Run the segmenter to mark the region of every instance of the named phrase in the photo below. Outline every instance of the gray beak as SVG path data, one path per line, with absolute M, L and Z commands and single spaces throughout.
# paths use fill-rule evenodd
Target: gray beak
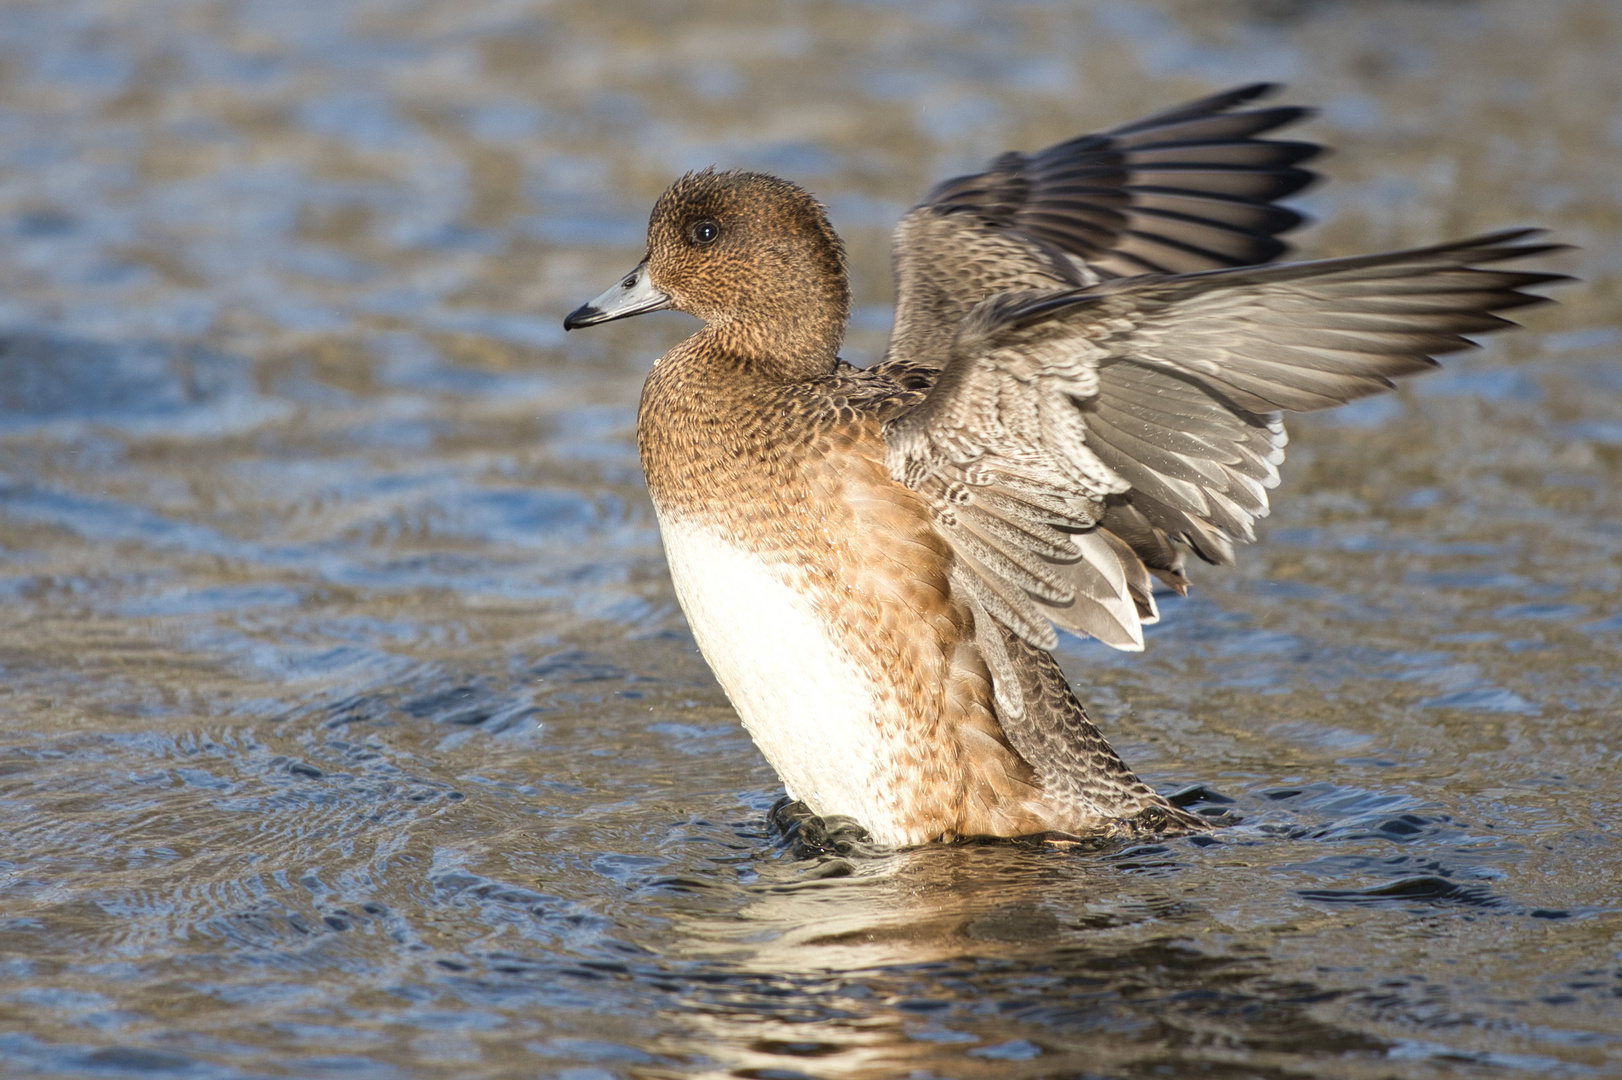
M 646 259 L 628 275 L 597 297 L 573 311 L 564 319 L 565 331 L 668 308 L 672 304 L 669 296 L 652 285 Z

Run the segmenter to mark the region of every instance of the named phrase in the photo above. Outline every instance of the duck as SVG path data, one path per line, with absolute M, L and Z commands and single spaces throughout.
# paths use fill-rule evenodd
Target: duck
M 704 325 L 653 363 L 639 403 L 636 439 L 676 594 L 701 654 L 789 797 L 824 819 L 852 818 L 876 845 L 896 848 L 985 837 L 1131 838 L 1209 830 L 1212 819 L 1175 804 L 1137 776 L 1091 719 L 1053 655 L 1060 630 L 1135 652 L 1158 617 L 1156 590 L 1187 593 L 1186 559 L 1228 564 L 1268 510 L 1287 442 L 1282 413 L 1320 410 L 1387 390 L 1486 333 L 1514 325 L 1499 313 L 1545 300 L 1528 289 L 1562 277 L 1507 265 L 1557 249 L 1528 228 L 1372 256 L 1276 263 L 1301 215 L 1276 203 L 1310 184 L 1317 144 L 1265 137 L 1310 113 L 1301 107 L 1251 104 L 1277 87 L 1254 83 L 1030 153 L 1005 153 L 982 172 L 941 182 L 893 230 L 896 315 L 884 358 L 862 369 L 839 358 L 851 306 L 845 250 L 821 203 L 797 183 L 764 173 L 709 168 L 679 177 L 652 206 L 645 257 L 628 275 L 565 317 L 568 331 L 666 309 L 695 315 Z

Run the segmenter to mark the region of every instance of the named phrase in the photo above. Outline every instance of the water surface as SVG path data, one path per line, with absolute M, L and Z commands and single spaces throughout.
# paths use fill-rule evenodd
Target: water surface
M 11 0 L 0 7 L 0 1075 L 51 1077 L 1286 1077 L 1608 1076 L 1622 1072 L 1622 733 L 1622 107 L 1622 4 L 1592 0 L 1466 2 L 768 3 L 547 3 L 524 0 Z M 634 403 L 650 360 L 694 325 L 668 314 L 563 337 L 559 319 L 636 262 L 649 203 L 675 174 L 715 162 L 781 171 L 824 197 L 851 248 L 858 309 L 846 356 L 874 359 L 889 325 L 887 229 L 928 184 L 1010 147 L 1028 148 L 1263 76 L 1324 111 L 1304 134 L 1335 146 L 1299 246 L 1310 256 L 1358 252 L 1536 223 L 1583 249 L 1551 264 L 1585 279 L 1510 335 L 1391 396 L 1295 423 L 1277 510 L 1237 568 L 1200 571 L 1137 657 L 1067 638 L 1061 652 L 1085 699 L 1125 756 L 1164 791 L 1200 784 L 1243 822 L 1212 836 L 1086 853 L 1007 843 L 840 857 L 811 853 L 766 825 L 779 789 L 700 659 L 674 600 L 634 451 Z

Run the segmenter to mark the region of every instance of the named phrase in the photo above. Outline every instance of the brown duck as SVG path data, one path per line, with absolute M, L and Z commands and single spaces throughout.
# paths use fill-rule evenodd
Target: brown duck
M 1029 155 L 1004 154 L 986 172 L 942 183 L 894 230 L 897 315 L 886 359 L 863 371 L 837 357 L 850 306 L 843 246 L 811 195 L 768 174 L 705 171 L 678 179 L 652 209 L 646 258 L 622 281 L 566 318 L 570 329 L 666 308 L 692 313 L 707 325 L 654 363 L 640 403 L 638 442 L 678 597 L 706 660 L 788 793 L 821 815 L 850 815 L 881 844 L 906 845 L 971 836 L 1135 834 L 1205 828 L 1204 819 L 1172 806 L 1124 765 L 1089 718 L 1051 655 L 1057 626 L 1131 651 L 1143 648 L 1142 626 L 1157 620 L 1153 578 L 1182 593 L 1185 552 L 1222 564 L 1266 510 L 1286 441 L 1280 412 L 1322 409 L 1384 390 L 1508 321 L 1492 313 L 1540 301 L 1522 290 L 1558 276 L 1496 267 L 1552 249 L 1519 230 L 1393 254 L 1269 266 L 1298 215 L 1272 204 L 1313 179 L 1301 166 L 1318 147 L 1257 137 L 1305 115 L 1299 108 L 1241 108 L 1271 87 L 1241 88 Z

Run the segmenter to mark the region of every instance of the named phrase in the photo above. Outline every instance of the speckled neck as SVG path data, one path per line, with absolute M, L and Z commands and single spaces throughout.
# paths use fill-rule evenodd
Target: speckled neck
M 746 322 L 724 321 L 706 328 L 658 360 L 644 387 L 638 422 L 639 448 L 651 495 L 660 508 L 704 517 L 727 529 L 776 531 L 784 512 L 808 499 L 799 476 L 803 449 L 821 426 L 829 405 L 825 396 L 811 389 L 838 364 L 832 357 L 812 363 L 802 352 L 795 357 L 813 373 L 798 379 L 783 353 L 752 348 L 757 332 Z M 739 516 L 760 518 L 746 523 Z

